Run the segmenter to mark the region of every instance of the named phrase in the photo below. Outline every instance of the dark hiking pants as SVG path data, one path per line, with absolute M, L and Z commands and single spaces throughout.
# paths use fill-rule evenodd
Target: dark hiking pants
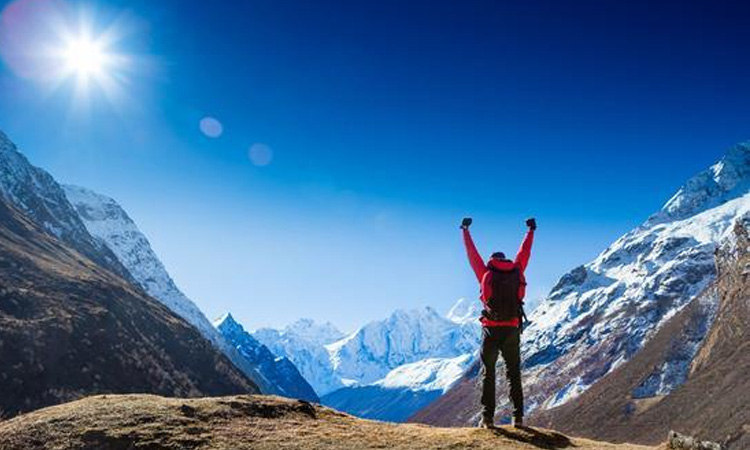
M 480 356 L 483 365 L 482 376 L 482 392 L 481 401 L 483 408 L 483 416 L 488 419 L 494 419 L 496 404 L 496 365 L 499 353 L 501 353 L 505 362 L 507 382 L 509 386 L 510 396 L 514 409 L 513 413 L 516 418 L 523 418 L 523 397 L 520 367 L 520 330 L 516 327 L 483 327 L 483 341 Z

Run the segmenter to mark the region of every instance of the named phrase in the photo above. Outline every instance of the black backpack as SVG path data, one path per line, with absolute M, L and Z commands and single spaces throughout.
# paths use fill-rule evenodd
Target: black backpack
M 519 317 L 521 305 L 519 297 L 519 289 L 521 282 L 520 270 L 516 266 L 511 270 L 504 271 L 489 267 L 490 271 L 492 291 L 492 297 L 487 300 L 486 307 L 483 315 L 493 321 L 509 321 Z

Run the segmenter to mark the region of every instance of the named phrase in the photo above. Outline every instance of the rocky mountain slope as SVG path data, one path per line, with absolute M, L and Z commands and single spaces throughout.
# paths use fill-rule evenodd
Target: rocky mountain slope
M 726 443 L 728 448 L 745 449 L 750 448 L 750 380 L 750 282 L 750 243 L 747 218 L 743 218 L 735 227 L 736 237 L 723 246 L 717 254 L 718 280 L 662 327 L 634 358 L 597 383 L 588 391 L 565 405 L 543 412 L 534 418 L 536 423 L 559 427 L 565 431 L 600 439 L 646 443 L 659 443 L 666 428 L 674 428 L 704 439 Z M 639 429 L 638 437 L 629 433 L 634 429 Z
M 533 323 L 523 335 L 522 350 L 524 381 L 528 413 L 560 406 L 580 395 L 603 377 L 634 356 L 658 329 L 707 287 L 715 277 L 714 254 L 717 244 L 730 235 L 734 221 L 750 210 L 750 197 L 744 196 L 750 183 L 750 144 L 739 144 L 731 149 L 725 157 L 705 171 L 692 178 L 655 214 L 643 224 L 620 238 L 591 262 L 575 269 L 564 276 L 530 317 Z M 472 381 L 478 371 L 476 366 L 452 390 L 412 418 L 429 423 L 455 425 L 470 423 L 475 419 L 477 394 Z M 508 415 L 508 401 L 504 389 L 498 389 L 498 397 L 501 414 Z
M 294 376 L 296 369 L 290 370 L 288 361 L 278 361 L 283 367 L 276 367 L 275 357 L 260 361 L 252 358 L 269 353 L 261 343 L 245 341 L 243 350 L 236 348 L 236 344 L 228 341 L 218 332 L 196 305 L 178 288 L 153 250 L 148 240 L 125 211 L 115 200 L 85 188 L 65 184 L 63 188 L 66 197 L 79 216 L 86 229 L 101 247 L 108 249 L 129 272 L 136 283 L 147 293 L 159 301 L 199 330 L 201 334 L 225 354 L 232 362 L 258 385 L 263 393 L 290 396 L 294 397 L 294 393 L 309 392 L 313 390 L 303 378 Z M 302 397 L 315 402 L 318 398 L 314 394 Z M 251 351 L 249 344 L 255 344 L 259 347 Z
M 517 429 L 501 427 L 494 430 L 433 428 L 419 425 L 399 425 L 363 420 L 323 407 L 276 397 L 246 396 L 194 399 L 172 399 L 143 395 L 99 396 L 41 410 L 0 423 L 0 450 L 38 450 L 52 448 L 75 450 L 147 448 L 152 450 L 183 449 L 187 448 L 199 450 L 222 449 L 280 450 L 285 449 L 330 450 L 370 449 L 423 450 L 435 449 L 518 450 L 554 449 L 603 450 L 653 450 L 657 448 L 625 444 L 617 445 L 569 437 L 543 429 Z
M 265 346 L 259 342 L 238 323 L 234 319 L 231 314 L 227 314 L 215 322 L 216 328 L 230 345 L 237 350 L 244 359 L 251 362 L 267 379 L 282 381 L 275 383 L 282 396 L 316 402 L 321 401 L 313 389 L 302 376 L 294 365 L 285 357 L 277 357 Z
M 91 236 L 74 209 L 67 200 L 63 190 L 49 173 L 30 164 L 5 134 L 0 131 L 0 195 L 34 221 L 46 232 L 56 237 L 101 266 L 127 279 L 131 279 L 130 274 L 109 249 Z
M 37 408 L 78 398 L 95 393 L 118 393 L 147 392 L 173 396 L 219 395 L 258 392 L 257 387 L 190 325 L 125 280 L 104 269 L 53 236 L 4 199 L 0 198 L 0 362 L 0 417 L 6 417 Z

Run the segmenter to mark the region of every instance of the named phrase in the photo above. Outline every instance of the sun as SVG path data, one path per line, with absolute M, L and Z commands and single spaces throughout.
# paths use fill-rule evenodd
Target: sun
M 84 6 L 57 0 L 14 0 L 0 12 L 0 66 L 6 66 L 16 75 L 33 82 L 45 92 L 67 94 L 73 109 L 78 110 L 106 101 L 119 109 L 125 107 L 134 99 L 133 91 L 142 86 L 138 82 L 154 68 L 152 55 L 141 53 L 145 38 L 135 31 L 142 29 L 141 21 L 129 12 L 109 8 L 97 9 L 105 18 L 97 17 L 94 11 Z
M 86 77 L 102 75 L 107 67 L 108 55 L 102 45 L 94 40 L 86 38 L 78 38 L 69 42 L 63 52 L 63 57 L 66 66 L 65 71 L 79 76 Z
M 112 59 L 112 55 L 108 53 L 102 42 L 88 36 L 80 36 L 67 39 L 60 53 L 61 58 L 63 65 L 63 73 L 66 75 L 75 75 L 80 78 L 102 77 L 106 76 Z
M 126 90 L 131 59 L 118 52 L 115 46 L 120 32 L 113 28 L 106 28 L 99 33 L 94 33 L 94 27 L 85 23 L 78 26 L 78 33 L 61 27 L 56 41 L 51 47 L 55 63 L 54 76 L 54 87 L 71 86 L 75 105 L 84 106 L 102 93 L 111 103 L 122 102 L 127 96 Z

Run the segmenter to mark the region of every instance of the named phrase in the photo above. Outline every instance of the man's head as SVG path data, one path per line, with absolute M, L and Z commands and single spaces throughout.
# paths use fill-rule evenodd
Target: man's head
M 504 253 L 502 252 L 495 252 L 491 255 L 491 259 L 504 260 L 506 260 L 506 257 Z

